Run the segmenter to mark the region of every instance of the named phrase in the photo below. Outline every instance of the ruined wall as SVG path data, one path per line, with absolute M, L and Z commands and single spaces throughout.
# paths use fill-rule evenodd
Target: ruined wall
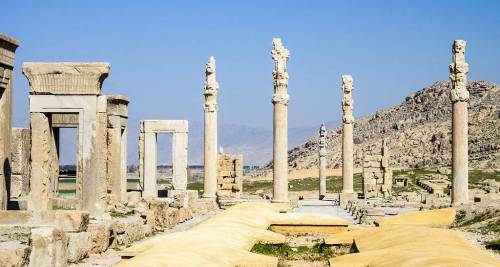
M 0 33 L 0 210 L 3 210 L 7 208 L 9 190 L 9 186 L 11 178 L 11 165 L 10 160 L 11 148 L 10 150 L 11 142 L 12 108 L 13 80 L 14 53 L 20 43 L 16 40 Z
M 375 155 L 365 154 L 363 158 L 363 166 L 362 183 L 363 193 L 365 198 L 374 197 L 386 197 L 390 196 L 392 187 L 392 169 L 390 169 L 388 163 L 389 157 L 387 149 L 385 140 L 384 140 L 381 151 L 381 155 Z
M 218 172 L 217 179 L 217 194 L 218 198 L 240 198 L 242 190 L 243 163 L 243 155 L 233 155 L 220 153 L 218 154 L 217 167 Z

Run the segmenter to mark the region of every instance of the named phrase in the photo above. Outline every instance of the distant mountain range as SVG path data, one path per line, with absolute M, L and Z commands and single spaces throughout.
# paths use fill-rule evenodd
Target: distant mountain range
M 377 111 L 370 115 L 355 120 L 353 136 L 354 146 L 354 164 L 359 167 L 362 162 L 364 153 L 379 155 L 382 140 L 386 139 L 390 157 L 390 165 L 395 167 L 408 168 L 423 168 L 445 166 L 451 166 L 451 139 L 452 104 L 449 98 L 450 86 L 450 81 L 439 81 L 406 97 L 400 104 L 393 107 Z M 468 123 L 469 159 L 469 166 L 473 169 L 500 169 L 500 87 L 493 83 L 485 81 L 468 81 L 467 88 L 470 94 Z M 318 134 L 308 141 L 289 150 L 288 159 L 290 168 L 297 169 L 318 168 Z M 326 136 L 328 149 L 327 164 L 329 168 L 339 168 L 342 162 L 341 149 L 342 127 L 327 127 L 328 131 Z M 262 170 L 272 170 L 272 160 Z

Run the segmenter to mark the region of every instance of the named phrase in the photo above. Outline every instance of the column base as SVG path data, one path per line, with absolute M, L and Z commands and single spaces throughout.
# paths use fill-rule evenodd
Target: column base
M 347 206 L 348 202 L 353 200 L 357 199 L 357 194 L 352 192 L 350 193 L 345 193 L 343 192 L 339 194 L 339 204 L 341 208 L 345 209 Z

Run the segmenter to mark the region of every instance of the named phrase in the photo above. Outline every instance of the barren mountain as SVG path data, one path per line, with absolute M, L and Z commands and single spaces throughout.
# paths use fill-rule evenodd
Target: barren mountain
M 440 81 L 409 96 L 400 105 L 379 111 L 371 115 L 358 119 L 354 125 L 354 142 L 355 146 L 354 157 L 355 165 L 360 166 L 363 153 L 379 153 L 382 140 L 386 138 L 390 154 L 390 162 L 392 166 L 406 168 L 415 168 L 451 165 L 451 108 L 452 104 L 449 98 L 450 82 Z M 482 169 L 500 169 L 500 88 L 493 83 L 484 81 L 470 81 L 467 86 L 470 93 L 469 112 L 469 164 L 471 168 Z M 289 151 L 289 166 L 294 169 L 303 169 L 316 167 L 318 163 L 318 135 L 305 143 L 294 148 Z M 341 146 L 342 126 L 327 131 L 328 153 L 328 168 L 341 167 Z M 272 166 L 272 161 L 263 168 L 269 170 Z

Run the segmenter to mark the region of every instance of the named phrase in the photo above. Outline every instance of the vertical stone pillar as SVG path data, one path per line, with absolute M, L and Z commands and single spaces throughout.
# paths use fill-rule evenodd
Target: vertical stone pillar
M 352 114 L 353 104 L 354 102 L 352 98 L 353 82 L 352 76 L 348 75 L 342 75 L 342 81 L 343 97 L 342 101 L 343 117 L 342 145 L 342 168 L 343 186 L 342 193 L 353 193 L 353 126 L 354 118 Z
M 319 138 L 319 199 L 321 200 L 325 197 L 326 193 L 326 158 L 327 154 L 326 145 L 326 128 L 324 124 L 324 123 L 320 125 Z
M 146 132 L 144 135 L 144 143 L 143 147 L 144 151 L 144 164 L 143 193 L 143 197 L 157 197 L 158 195 L 156 175 L 157 169 L 156 165 L 157 163 L 157 137 L 156 133 L 152 132 Z
M 463 40 L 455 40 L 452 49 L 453 54 L 452 58 L 452 62 L 449 67 L 450 71 L 451 88 L 450 97 L 452 104 L 452 191 L 451 196 L 453 205 L 458 205 L 468 203 L 468 109 L 469 93 L 466 87 L 467 83 L 468 65 L 465 61 L 465 54 L 466 42 Z
M 31 188 L 28 200 L 28 210 L 49 210 L 50 198 L 53 197 L 54 193 L 53 187 L 54 181 L 58 177 L 54 177 L 52 158 L 53 155 L 51 142 L 52 142 L 51 130 L 48 117 L 42 113 L 31 113 L 30 117 L 31 135 L 32 144 L 31 145 L 31 171 L 30 188 Z
M 274 106 L 273 131 L 273 202 L 288 202 L 288 135 L 287 131 L 288 125 L 288 104 L 289 100 L 288 89 L 288 75 L 286 63 L 290 57 L 290 51 L 283 46 L 281 39 L 275 37 L 272 42 L 273 43 L 272 58 L 275 62 L 275 69 L 273 70 L 274 92 L 272 98 L 272 102 Z
M 0 210 L 6 210 L 9 197 L 9 192 L 11 176 L 10 164 L 11 146 L 12 112 L 13 77 L 14 55 L 15 51 L 19 45 L 19 41 L 4 35 L 0 33 Z
M 204 88 L 205 103 L 204 108 L 204 185 L 204 192 L 203 197 L 208 198 L 216 198 L 217 180 L 217 102 L 218 84 L 216 80 L 216 62 L 214 57 L 210 57 L 205 69 L 206 78 Z
M 173 133 L 172 144 L 172 154 L 173 174 L 172 183 L 175 190 L 187 190 L 187 164 L 188 142 L 188 133 L 186 132 Z

